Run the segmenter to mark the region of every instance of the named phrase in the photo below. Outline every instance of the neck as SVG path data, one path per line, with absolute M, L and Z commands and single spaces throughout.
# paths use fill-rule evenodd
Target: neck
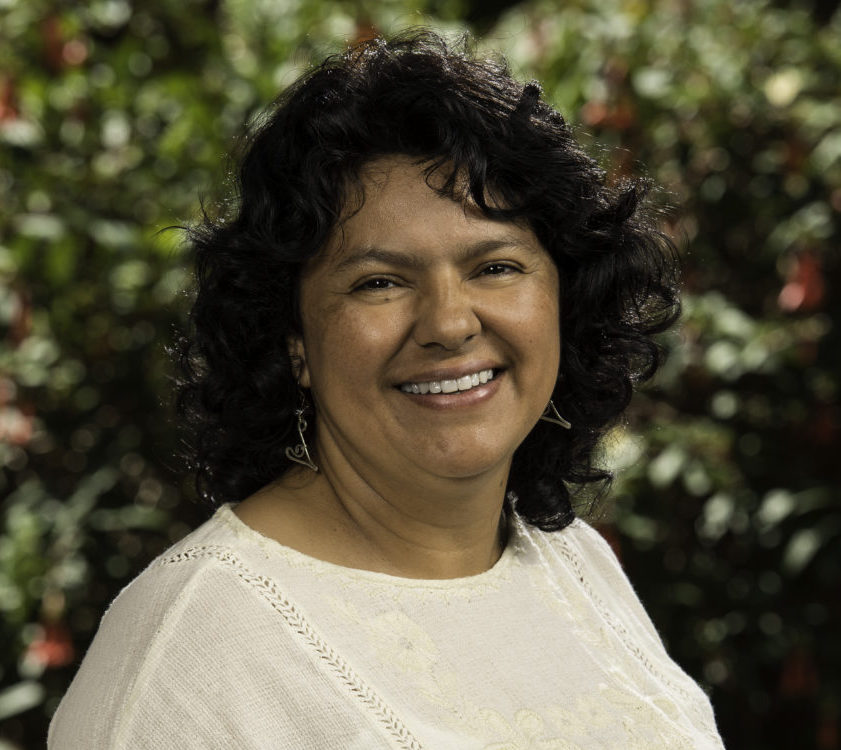
M 504 546 L 505 530 L 501 520 L 508 466 L 502 467 L 499 471 L 464 479 L 414 476 L 409 482 L 404 476 L 382 476 L 352 467 L 341 454 L 333 455 L 321 451 L 323 481 L 333 503 L 356 536 L 359 551 L 371 561 L 363 567 L 374 567 L 380 571 L 413 578 L 454 578 L 478 574 L 490 568 L 498 560 Z
M 390 475 L 366 466 L 354 456 L 351 460 L 334 445 L 320 445 L 318 454 L 319 474 L 306 470 L 292 472 L 277 483 L 240 504 L 236 513 L 249 525 L 288 546 L 328 562 L 410 578 L 445 579 L 475 575 L 491 568 L 501 556 L 505 541 L 505 528 L 501 520 L 509 463 L 475 477 L 451 479 L 414 472 L 410 476 L 398 466 Z

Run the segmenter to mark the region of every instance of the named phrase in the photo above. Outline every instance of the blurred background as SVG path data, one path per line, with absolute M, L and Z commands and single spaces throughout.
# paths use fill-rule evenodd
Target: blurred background
M 178 461 L 166 350 L 190 300 L 179 232 L 159 230 L 196 219 L 202 195 L 211 208 L 222 192 L 236 133 L 313 61 L 355 39 L 422 23 L 452 33 L 471 29 L 483 48 L 502 51 L 520 78 L 536 78 L 599 159 L 617 175 L 648 175 L 663 187 L 654 195 L 685 258 L 685 314 L 678 330 L 665 339 L 671 359 L 606 442 L 604 459 L 620 472 L 599 527 L 613 544 L 675 659 L 709 690 L 727 748 L 841 748 L 841 456 L 839 390 L 841 375 L 841 15 L 838 0 L 740 0 L 400 0 L 94 0 L 87 2 L 0 0 L 0 621 L 0 750 L 42 748 L 48 722 L 88 646 L 106 605 L 152 558 L 207 517 Z

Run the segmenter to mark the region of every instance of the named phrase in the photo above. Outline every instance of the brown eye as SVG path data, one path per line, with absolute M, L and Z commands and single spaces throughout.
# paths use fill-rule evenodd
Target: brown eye
M 503 275 L 512 272 L 518 271 L 519 269 L 507 263 L 492 263 L 483 268 L 480 273 L 484 275 Z
M 376 291 L 394 288 L 396 285 L 392 280 L 381 277 L 375 277 L 367 280 L 361 283 L 354 288 L 355 291 Z

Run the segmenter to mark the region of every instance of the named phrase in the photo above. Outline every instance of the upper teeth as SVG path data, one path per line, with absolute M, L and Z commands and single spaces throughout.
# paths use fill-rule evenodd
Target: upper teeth
M 413 383 L 404 383 L 400 387 L 403 392 L 415 394 L 440 393 L 451 393 L 468 390 L 472 388 L 486 383 L 493 378 L 493 369 L 486 369 L 454 379 Z

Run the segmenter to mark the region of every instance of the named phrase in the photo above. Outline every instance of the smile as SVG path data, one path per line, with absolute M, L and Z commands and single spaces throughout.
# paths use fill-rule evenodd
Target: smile
M 456 379 L 447 379 L 443 380 L 413 383 L 405 383 L 400 386 L 401 391 L 411 394 L 449 394 L 462 391 L 466 391 L 486 383 L 493 379 L 495 370 L 485 369 L 474 373 L 465 375 Z

